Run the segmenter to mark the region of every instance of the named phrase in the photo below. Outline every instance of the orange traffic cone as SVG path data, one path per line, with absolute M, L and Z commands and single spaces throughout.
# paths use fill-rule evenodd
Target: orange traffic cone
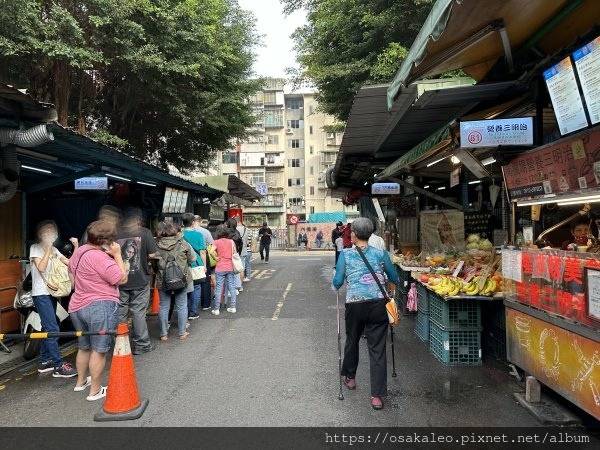
M 142 416 L 149 402 L 148 398 L 140 400 L 131 350 L 129 340 L 127 324 L 120 323 L 118 326 L 114 352 L 108 380 L 106 399 L 102 409 L 94 417 L 94 421 L 117 421 L 137 419 Z
M 160 306 L 160 299 L 158 290 L 155 285 L 152 289 L 152 297 L 151 308 L 150 312 L 146 313 L 149 315 L 158 315 Z

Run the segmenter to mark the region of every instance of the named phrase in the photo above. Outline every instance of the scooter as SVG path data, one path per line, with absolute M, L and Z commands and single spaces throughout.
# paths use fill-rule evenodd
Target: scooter
M 15 296 L 13 307 L 21 314 L 21 329 L 22 334 L 28 334 L 34 332 L 42 332 L 41 318 L 35 307 L 31 293 L 31 286 L 27 282 L 27 277 L 26 277 L 21 288 Z M 38 356 L 41 344 L 41 339 L 30 339 L 26 338 L 24 342 L 23 357 L 26 360 L 31 360 Z M 56 314 L 59 325 L 70 316 L 61 303 L 60 298 L 57 302 Z M 27 267 L 27 272 L 29 276 L 29 267 Z M 21 262 L 30 263 L 26 260 Z

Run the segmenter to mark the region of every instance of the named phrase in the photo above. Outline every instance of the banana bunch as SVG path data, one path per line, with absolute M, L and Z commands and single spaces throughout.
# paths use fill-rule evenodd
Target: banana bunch
M 469 296 L 480 295 L 493 295 L 497 291 L 498 287 L 497 281 L 491 278 L 486 278 L 482 288 L 479 290 L 480 277 L 474 277 L 471 281 L 464 285 L 462 289 L 462 292 Z
M 458 294 L 463 286 L 462 280 L 452 277 L 442 277 L 441 282 L 429 287 L 440 296 L 454 296 Z

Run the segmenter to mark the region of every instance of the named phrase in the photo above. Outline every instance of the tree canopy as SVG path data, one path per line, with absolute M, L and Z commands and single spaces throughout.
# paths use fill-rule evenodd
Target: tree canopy
M 73 127 L 99 140 L 162 167 L 170 163 L 183 172 L 205 167 L 216 151 L 229 148 L 232 139 L 243 137 L 254 121 L 247 98 L 260 87 L 260 80 L 252 80 L 253 47 L 259 42 L 253 16 L 239 7 L 236 0 L 4 0 L 0 13 L 0 79 L 7 84 L 28 88 L 38 99 L 56 104 L 60 124 Z
M 286 14 L 301 9 L 307 10 L 307 25 L 296 30 L 293 36 L 300 69 L 291 73 L 296 84 L 309 83 L 318 89 L 317 99 L 321 109 L 343 121 L 347 120 L 355 93 L 364 85 L 391 82 L 431 9 L 433 0 L 282 0 Z

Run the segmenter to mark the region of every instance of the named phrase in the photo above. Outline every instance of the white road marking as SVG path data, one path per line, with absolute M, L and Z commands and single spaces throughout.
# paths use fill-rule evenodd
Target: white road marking
M 291 289 L 293 283 L 289 283 L 283 293 L 282 298 L 279 303 L 278 303 L 275 311 L 272 317 L 272 321 L 278 320 L 280 313 L 287 295 Z
M 299 258 L 296 260 L 301 261 L 320 261 L 323 259 L 321 258 Z

